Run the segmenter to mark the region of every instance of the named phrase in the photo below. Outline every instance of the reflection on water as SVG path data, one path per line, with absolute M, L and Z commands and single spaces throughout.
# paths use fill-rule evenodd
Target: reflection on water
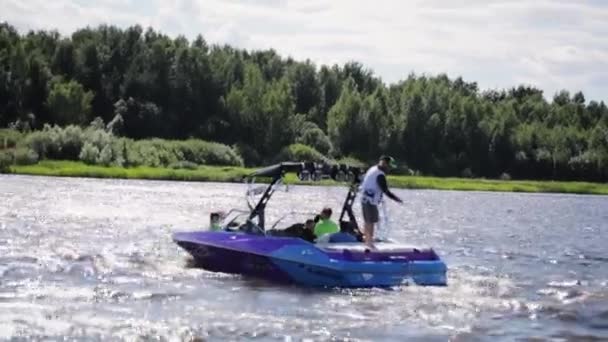
M 531 338 L 576 340 L 608 338 L 608 216 L 607 197 L 397 190 L 406 203 L 403 208 L 389 204 L 391 236 L 410 244 L 434 246 L 448 264 L 449 287 L 443 288 L 404 287 L 387 290 L 315 290 L 216 273 L 190 267 L 187 254 L 171 242 L 171 232 L 206 227 L 210 211 L 244 206 L 244 185 L 138 181 L 48 178 L 0 175 L 0 337 L 29 339 L 66 337 L 90 340 L 143 339 L 182 340 L 197 338 L 208 340 L 367 340 L 371 341 L 436 340 L 509 340 Z M 325 204 L 338 209 L 347 189 L 330 187 L 290 187 L 288 193 L 277 192 L 268 209 L 269 219 L 276 219 L 289 210 L 318 212 Z

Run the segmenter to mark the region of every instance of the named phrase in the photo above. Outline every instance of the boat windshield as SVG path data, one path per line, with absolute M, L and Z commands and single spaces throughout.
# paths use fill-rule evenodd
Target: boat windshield
M 220 225 L 223 229 L 230 227 L 237 227 L 246 222 L 249 215 L 249 211 L 237 209 L 232 209 L 225 215 Z
M 313 220 L 318 213 L 303 211 L 291 211 L 285 214 L 278 217 L 272 224 L 268 225 L 268 229 L 273 229 L 282 230 L 289 227 L 294 224 L 303 224 L 309 219 Z

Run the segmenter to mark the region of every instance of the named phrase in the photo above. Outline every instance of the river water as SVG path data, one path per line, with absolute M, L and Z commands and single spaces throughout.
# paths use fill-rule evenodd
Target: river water
M 408 286 L 387 290 L 315 290 L 274 284 L 232 275 L 220 274 L 189 267 L 187 254 L 171 241 L 171 232 L 206 227 L 210 211 L 244 206 L 244 184 L 226 184 L 63 178 L 0 175 L 0 339 L 26 340 L 49 339 L 104 340 L 189 340 L 194 338 L 209 341 L 254 340 L 298 341 L 302 340 L 403 341 L 407 340 L 508 341 L 533 338 L 539 340 L 608 340 L 608 197 L 537 194 L 396 190 L 406 203 L 404 207 L 388 204 L 392 238 L 416 245 L 433 246 L 449 265 L 447 288 Z M 317 211 L 324 205 L 332 205 L 337 212 L 347 189 L 336 187 L 301 187 L 290 187 L 288 192 L 277 192 L 269 204 L 268 215 L 273 218 L 290 209 Z

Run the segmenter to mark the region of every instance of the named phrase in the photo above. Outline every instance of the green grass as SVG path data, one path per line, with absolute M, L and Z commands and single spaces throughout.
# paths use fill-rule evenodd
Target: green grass
M 50 161 L 46 160 L 34 165 L 17 166 L 15 165 L 11 166 L 11 172 L 18 174 L 72 177 L 109 178 L 132 179 L 176 180 L 183 181 L 207 181 L 228 182 L 241 181 L 242 177 L 250 171 L 248 169 L 236 167 L 222 167 L 202 166 L 195 170 L 166 168 L 142 167 L 125 168 L 119 167 L 108 167 L 88 165 L 82 162 L 60 161 Z
M 508 181 L 480 179 L 447 178 L 429 177 L 399 176 L 389 176 L 389 184 L 395 187 L 415 189 L 461 190 L 464 191 L 486 191 L 509 192 L 531 192 L 554 193 L 595 194 L 608 195 L 608 184 L 584 182 L 533 181 L 529 180 L 514 180 Z
M 43 161 L 35 165 L 19 166 L 11 166 L 11 172 L 18 174 L 54 176 L 109 178 L 144 179 L 190 181 L 241 182 L 243 177 L 255 169 L 236 167 L 202 166 L 194 170 L 164 168 L 142 167 L 127 168 L 94 166 L 88 165 L 81 162 L 57 161 Z M 511 181 L 476 179 L 446 178 L 391 175 L 389 179 L 389 186 L 396 188 L 478 191 L 519 192 L 542 192 L 608 195 L 608 184 L 581 182 L 525 181 L 515 180 Z M 295 175 L 287 175 L 286 183 L 299 184 L 337 185 L 332 181 L 324 181 L 316 183 L 298 181 Z

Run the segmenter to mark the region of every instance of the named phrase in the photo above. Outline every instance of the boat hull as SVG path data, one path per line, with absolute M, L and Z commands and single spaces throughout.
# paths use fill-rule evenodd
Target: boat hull
M 388 287 L 411 283 L 422 285 L 447 286 L 446 265 L 435 253 L 432 249 L 420 249 L 403 246 L 393 243 L 382 243 L 377 245 L 377 249 L 369 252 L 362 243 L 343 243 L 313 244 L 298 238 L 262 236 L 227 232 L 188 232 L 174 234 L 173 239 L 177 244 L 191 254 L 198 266 L 211 271 L 247 275 L 275 281 L 317 287 Z

